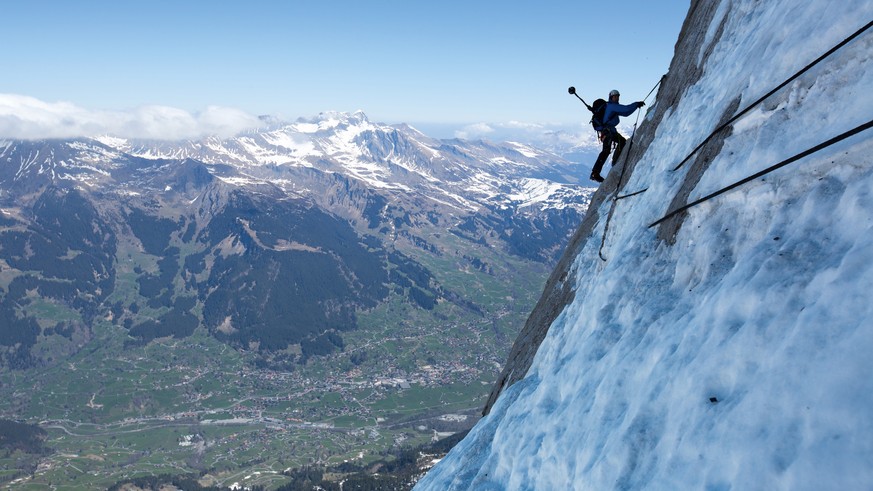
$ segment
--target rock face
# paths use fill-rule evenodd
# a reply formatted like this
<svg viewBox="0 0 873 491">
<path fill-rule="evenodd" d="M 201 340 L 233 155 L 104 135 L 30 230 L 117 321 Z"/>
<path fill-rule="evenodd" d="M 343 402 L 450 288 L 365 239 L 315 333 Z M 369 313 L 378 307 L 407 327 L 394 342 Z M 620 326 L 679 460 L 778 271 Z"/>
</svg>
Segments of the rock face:
<svg viewBox="0 0 873 491">
<path fill-rule="evenodd" d="M 622 172 L 611 172 L 594 197 L 588 213 L 572 239 L 547 283 L 542 296 L 512 348 L 508 360 L 483 409 L 483 414 L 488 414 L 502 391 L 525 376 L 542 341 L 551 325 L 564 308 L 574 300 L 575 294 L 571 287 L 576 281 L 576 271 L 573 265 L 583 243 L 597 239 L 594 229 L 600 220 L 599 211 L 605 201 L 616 196 L 617 187 L 630 180 L 641 155 L 645 153 L 654 137 L 658 125 L 680 100 L 682 91 L 698 81 L 706 61 L 723 30 L 724 20 L 719 24 L 716 36 L 705 46 L 705 30 L 699 27 L 711 25 L 719 4 L 713 2 L 693 2 L 682 28 L 668 75 L 663 76 L 657 96 L 658 103 L 636 131 L 624 161 L 625 171 L 621 184 L 617 181 Z M 704 152 L 699 153 L 696 162 L 706 162 L 712 159 L 712 148 L 720 148 L 721 137 L 709 144 Z M 701 167 L 695 164 L 695 182 L 699 177 Z M 734 111 L 728 110 L 724 119 L 730 118 Z M 677 222 L 672 221 L 669 227 L 677 227 Z M 618 195 L 624 194 L 625 189 L 618 189 Z M 666 224 L 662 229 L 667 230 Z"/>
<path fill-rule="evenodd" d="M 739 0 L 718 2 L 692 1 L 670 68 L 626 156 L 602 184 L 519 337 L 485 407 L 486 418 L 418 483 L 417 489 L 841 489 L 870 487 L 873 402 L 868 352 L 873 346 L 869 289 L 873 284 L 873 172 L 870 167 L 873 138 L 867 129 L 652 226 L 668 213 L 867 123 L 873 111 L 873 28 L 853 39 L 807 71 L 799 71 L 873 20 L 873 5 L 861 0 L 845 2 L 837 12 L 826 2 L 810 2 L 800 9 L 788 1 Z M 789 78 L 789 84 L 759 100 Z"/>
</svg>

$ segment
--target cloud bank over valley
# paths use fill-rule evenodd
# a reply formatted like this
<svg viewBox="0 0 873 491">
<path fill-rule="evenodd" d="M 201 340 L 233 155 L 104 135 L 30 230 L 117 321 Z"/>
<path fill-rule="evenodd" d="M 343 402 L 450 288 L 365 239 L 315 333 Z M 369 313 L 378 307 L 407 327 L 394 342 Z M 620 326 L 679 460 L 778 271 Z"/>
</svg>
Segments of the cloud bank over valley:
<svg viewBox="0 0 873 491">
<path fill-rule="evenodd" d="M 95 110 L 83 108 L 68 102 L 47 102 L 29 96 L 13 94 L 0 94 L 0 137 L 27 140 L 57 138 L 92 137 L 103 135 L 111 135 L 126 138 L 172 140 L 195 138 L 210 135 L 229 137 L 264 124 L 258 117 L 237 109 L 217 106 L 209 106 L 195 114 L 178 108 L 158 105 L 147 105 L 125 110 Z"/>
</svg>

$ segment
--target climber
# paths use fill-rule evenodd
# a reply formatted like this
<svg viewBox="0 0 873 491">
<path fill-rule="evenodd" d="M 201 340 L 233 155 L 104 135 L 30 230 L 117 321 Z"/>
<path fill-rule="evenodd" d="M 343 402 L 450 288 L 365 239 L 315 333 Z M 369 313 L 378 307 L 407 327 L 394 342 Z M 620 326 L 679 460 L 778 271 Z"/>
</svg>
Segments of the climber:
<svg viewBox="0 0 873 491">
<path fill-rule="evenodd" d="M 590 178 L 597 182 L 603 182 L 604 178 L 600 174 L 603 166 L 612 148 L 613 143 L 617 144 L 612 160 L 612 166 L 616 163 L 626 142 L 626 138 L 617 131 L 616 126 L 619 122 L 619 116 L 626 117 L 630 115 L 637 109 L 645 105 L 644 101 L 639 101 L 632 104 L 626 105 L 619 104 L 620 94 L 616 89 L 609 92 L 609 97 L 602 120 L 602 129 L 598 131 L 599 136 L 603 143 L 603 147 L 594 164 Z"/>
</svg>

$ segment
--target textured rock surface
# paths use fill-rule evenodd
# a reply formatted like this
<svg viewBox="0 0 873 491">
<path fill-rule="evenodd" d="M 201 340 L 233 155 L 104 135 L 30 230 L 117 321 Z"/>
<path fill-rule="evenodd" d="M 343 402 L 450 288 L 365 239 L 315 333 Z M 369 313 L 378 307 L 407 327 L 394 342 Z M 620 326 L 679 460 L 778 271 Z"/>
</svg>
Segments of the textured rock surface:
<svg viewBox="0 0 873 491">
<path fill-rule="evenodd" d="M 719 26 L 715 36 L 706 42 L 707 30 L 700 28 L 711 24 L 719 4 L 711 1 L 693 1 L 681 31 L 669 71 L 662 79 L 657 95 L 657 102 L 635 133 L 627 153 L 619 164 L 626 166 L 621 184 L 618 180 L 622 169 L 616 165 L 593 198 L 588 212 L 547 282 L 542 295 L 511 350 L 506 363 L 483 409 L 483 414 L 487 414 L 503 390 L 521 379 L 526 375 L 540 344 L 546 335 L 550 326 L 567 305 L 575 299 L 575 293 L 570 287 L 577 282 L 572 264 L 582 246 L 589 241 L 599 241 L 600 237 L 591 234 L 600 218 L 597 211 L 604 201 L 637 190 L 625 190 L 620 187 L 631 178 L 637 162 L 654 138 L 659 123 L 680 99 L 683 91 L 698 80 L 703 72 L 703 65 L 723 32 L 724 20 Z M 710 161 L 721 150 L 721 143 L 730 131 L 728 127 L 722 134 L 710 141 L 693 160 L 693 169 L 686 177 L 687 184 L 674 199 L 671 208 L 683 205 Z M 681 224 L 682 214 L 660 225 L 659 238 L 670 240 Z M 737 104 L 732 104 L 721 120 L 727 120 L 736 110 Z"/>
<path fill-rule="evenodd" d="M 873 384 L 869 354 L 873 349 L 873 305 L 868 301 L 873 282 L 873 125 L 873 6 L 868 0 L 846 0 L 837 10 L 826 0 L 806 2 L 801 9 L 792 0 L 693 2 L 667 77 L 639 132 L 627 166 L 614 169 L 597 194 L 572 245 L 548 285 L 494 392 L 488 414 L 417 485 L 422 490 L 587 489 L 869 489 L 872 482 Z M 685 213 L 672 213 L 687 203 L 697 203 Z"/>
</svg>

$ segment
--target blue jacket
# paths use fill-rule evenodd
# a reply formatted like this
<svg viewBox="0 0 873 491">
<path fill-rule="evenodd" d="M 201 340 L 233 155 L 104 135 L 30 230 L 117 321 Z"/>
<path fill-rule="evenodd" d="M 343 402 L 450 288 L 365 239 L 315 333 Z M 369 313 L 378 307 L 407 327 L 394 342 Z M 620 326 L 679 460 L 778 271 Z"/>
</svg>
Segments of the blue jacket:
<svg viewBox="0 0 873 491">
<path fill-rule="evenodd" d="M 605 126 L 611 129 L 615 129 L 615 128 L 619 122 L 619 116 L 625 117 L 630 115 L 640 106 L 636 102 L 628 105 L 624 105 L 612 102 L 608 102 L 604 114 L 603 122 Z"/>
</svg>

